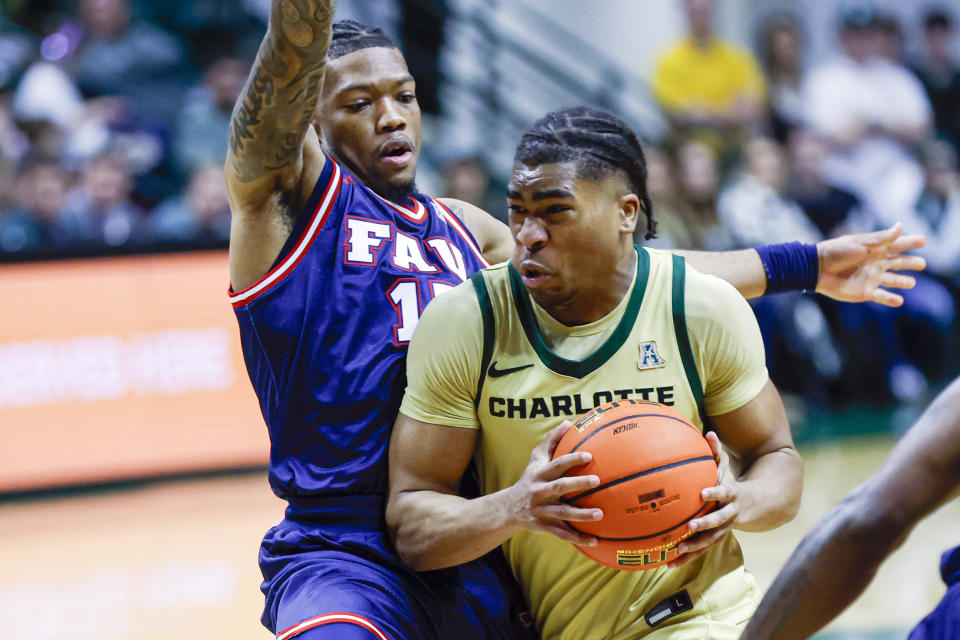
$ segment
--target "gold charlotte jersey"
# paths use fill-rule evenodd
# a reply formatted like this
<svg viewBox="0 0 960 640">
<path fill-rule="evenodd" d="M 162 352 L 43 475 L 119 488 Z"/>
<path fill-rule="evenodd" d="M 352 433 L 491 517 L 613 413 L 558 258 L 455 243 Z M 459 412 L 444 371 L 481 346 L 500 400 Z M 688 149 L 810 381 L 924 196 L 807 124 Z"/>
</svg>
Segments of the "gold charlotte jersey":
<svg viewBox="0 0 960 640">
<path fill-rule="evenodd" d="M 480 429 L 476 455 L 483 493 L 492 493 L 512 485 L 523 475 L 532 449 L 562 420 L 575 418 L 596 405 L 619 398 L 648 399 L 672 406 L 702 428 L 705 416 L 727 414 L 754 399 L 768 381 L 761 338 L 752 310 L 730 284 L 687 267 L 681 257 L 637 247 L 637 272 L 631 291 L 608 316 L 587 326 L 567 327 L 552 318 L 531 299 L 516 271 L 507 263 L 486 269 L 430 304 L 420 321 L 408 351 L 408 386 L 400 412 L 424 423 Z M 595 563 L 555 536 L 524 531 L 507 540 L 503 549 L 526 594 L 543 638 L 597 639 L 658 638 L 689 640 L 737 638 L 757 602 L 757 589 L 751 576 L 745 572 L 738 542 L 731 534 L 689 565 L 673 570 L 662 567 L 637 572 L 614 570 Z M 692 607 L 673 616 L 656 605 L 685 590 Z"/>
</svg>

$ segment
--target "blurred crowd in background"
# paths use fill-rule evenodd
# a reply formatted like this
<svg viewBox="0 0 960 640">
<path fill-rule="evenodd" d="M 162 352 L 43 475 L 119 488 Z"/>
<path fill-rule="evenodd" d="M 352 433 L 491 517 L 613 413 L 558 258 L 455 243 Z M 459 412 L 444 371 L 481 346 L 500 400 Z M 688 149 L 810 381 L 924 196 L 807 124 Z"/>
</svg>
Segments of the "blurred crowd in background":
<svg viewBox="0 0 960 640">
<path fill-rule="evenodd" d="M 819 297 L 785 294 L 759 300 L 754 306 L 764 334 L 772 378 L 785 391 L 821 407 L 867 402 L 920 406 L 959 364 L 955 318 L 960 285 L 960 65 L 953 56 L 957 15 L 933 4 L 922 15 L 920 56 L 905 57 L 903 27 L 894 16 L 866 2 L 840 5 L 836 18 L 837 55 L 811 64 L 802 20 L 796 14 L 778 13 L 761 18 L 753 50 L 726 41 L 716 33 L 712 0 L 676 0 L 686 12 L 688 34 L 662 54 L 649 81 L 653 98 L 670 125 L 662 139 L 646 141 L 650 191 L 660 231 L 652 246 L 718 250 L 789 241 L 814 242 L 844 233 L 876 230 L 902 220 L 906 232 L 926 234 L 928 269 L 897 311 L 871 304 L 845 306 Z M 137 0 L 13 0 L 0 17 L 0 260 L 174 246 L 226 246 L 230 211 L 222 178 L 229 118 L 265 28 L 269 0 L 172 0 L 163 4 Z M 429 119 L 443 114 L 437 91 L 444 1 L 367 0 L 360 15 L 349 15 L 349 1 L 340 16 L 392 23 L 416 78 L 421 106 Z M 447 155 L 423 156 L 441 195 L 465 199 L 503 216 L 502 176 L 492 176 L 480 153 Z"/>
</svg>

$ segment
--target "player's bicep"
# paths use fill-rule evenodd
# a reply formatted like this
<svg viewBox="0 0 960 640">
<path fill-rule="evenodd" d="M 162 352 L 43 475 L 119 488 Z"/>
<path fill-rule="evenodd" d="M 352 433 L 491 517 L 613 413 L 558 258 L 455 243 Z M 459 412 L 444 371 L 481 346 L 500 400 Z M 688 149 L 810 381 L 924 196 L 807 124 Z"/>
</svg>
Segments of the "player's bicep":
<svg viewBox="0 0 960 640">
<path fill-rule="evenodd" d="M 745 467 L 762 456 L 778 451 L 794 450 L 794 446 L 788 420 L 780 396 L 772 382 L 768 379 L 761 392 L 744 405 L 728 413 L 712 416 L 718 437 L 734 458 Z"/>
<path fill-rule="evenodd" d="M 389 453 L 390 481 L 390 492 L 393 497 L 406 492 L 425 490 L 451 494 L 457 493 L 460 480 L 472 457 L 478 434 L 476 429 L 452 427 L 425 423 L 410 417 L 401 412 L 396 420 L 391 438 Z"/>
</svg>

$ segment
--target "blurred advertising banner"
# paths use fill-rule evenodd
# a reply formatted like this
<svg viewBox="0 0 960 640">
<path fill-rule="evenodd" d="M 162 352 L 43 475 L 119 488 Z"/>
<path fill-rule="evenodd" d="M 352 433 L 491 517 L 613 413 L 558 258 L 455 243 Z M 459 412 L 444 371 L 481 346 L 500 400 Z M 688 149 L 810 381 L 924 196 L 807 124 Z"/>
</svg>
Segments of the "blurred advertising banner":
<svg viewBox="0 0 960 640">
<path fill-rule="evenodd" d="M 228 267 L 226 251 L 105 258 L 39 263 L 0 265 L 0 475 L 0 493 L 169 473 L 267 464 L 267 433 L 243 364 L 236 323 L 227 299 Z"/>
</svg>

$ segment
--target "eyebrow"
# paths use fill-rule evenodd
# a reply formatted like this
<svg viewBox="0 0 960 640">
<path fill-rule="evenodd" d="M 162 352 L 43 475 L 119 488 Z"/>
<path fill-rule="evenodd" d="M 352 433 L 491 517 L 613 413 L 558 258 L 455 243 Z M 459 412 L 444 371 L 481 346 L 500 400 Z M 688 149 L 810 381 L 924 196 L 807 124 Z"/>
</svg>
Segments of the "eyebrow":
<svg viewBox="0 0 960 640">
<path fill-rule="evenodd" d="M 371 91 L 376 87 L 375 83 L 354 83 L 338 90 L 338 93 L 343 93 L 355 90 Z M 394 89 L 407 83 L 415 81 L 411 74 L 393 80 L 391 88 Z M 390 80 L 386 80 L 383 82 L 390 82 Z"/>
<path fill-rule="evenodd" d="M 572 192 L 566 189 L 553 189 L 551 190 L 535 192 L 532 196 L 532 201 L 539 201 L 549 199 L 573 199 L 574 195 Z M 522 195 L 517 190 L 510 190 L 506 193 L 508 198 L 518 200 L 522 199 Z"/>
</svg>

